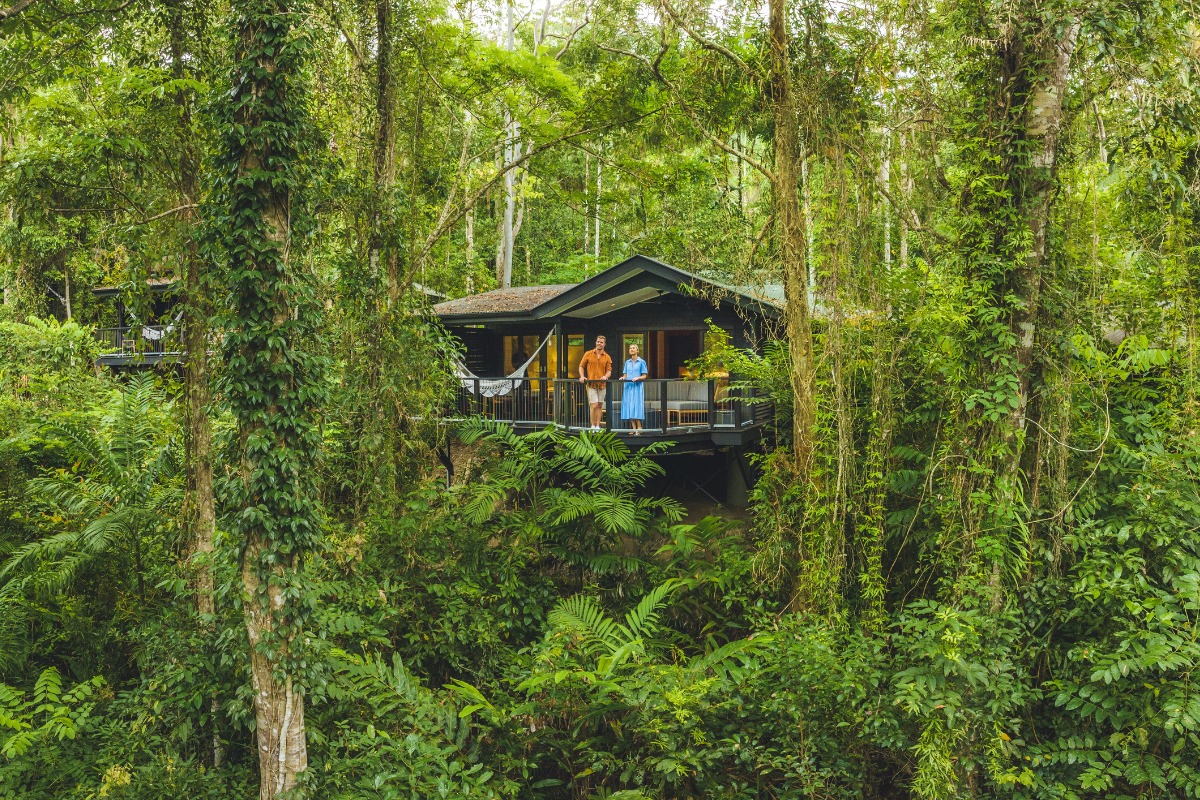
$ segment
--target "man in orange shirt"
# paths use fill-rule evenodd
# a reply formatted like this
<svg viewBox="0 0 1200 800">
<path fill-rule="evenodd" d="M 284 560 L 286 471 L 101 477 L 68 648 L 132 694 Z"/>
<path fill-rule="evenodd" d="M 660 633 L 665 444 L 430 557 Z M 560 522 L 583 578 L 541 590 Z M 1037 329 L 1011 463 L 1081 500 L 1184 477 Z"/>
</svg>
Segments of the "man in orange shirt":
<svg viewBox="0 0 1200 800">
<path fill-rule="evenodd" d="M 591 429 L 599 431 L 605 397 L 605 386 L 603 382 L 596 383 L 593 381 L 604 381 L 610 378 L 612 370 L 612 359 L 605 351 L 606 340 L 604 336 L 597 336 L 595 348 L 586 352 L 579 368 L 579 381 L 587 384 L 586 390 L 590 407 Z"/>
</svg>

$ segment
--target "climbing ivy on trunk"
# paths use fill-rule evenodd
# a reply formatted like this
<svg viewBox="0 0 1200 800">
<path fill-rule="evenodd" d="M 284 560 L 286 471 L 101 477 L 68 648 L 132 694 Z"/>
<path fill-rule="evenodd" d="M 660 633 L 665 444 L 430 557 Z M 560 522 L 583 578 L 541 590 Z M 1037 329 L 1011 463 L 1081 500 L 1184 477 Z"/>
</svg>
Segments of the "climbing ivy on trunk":
<svg viewBox="0 0 1200 800">
<path fill-rule="evenodd" d="M 316 152 L 306 99 L 305 60 L 310 45 L 300 8 L 280 0 L 239 0 L 232 5 L 230 26 L 234 55 L 229 88 L 214 110 L 221 139 L 214 162 L 214 199 L 210 209 L 220 234 L 228 294 L 224 322 L 224 371 L 218 387 L 238 424 L 227 463 L 231 466 L 221 488 L 230 531 L 241 550 L 244 615 L 251 651 L 262 798 L 274 798 L 294 785 L 307 763 L 304 722 L 304 659 L 297 639 L 312 608 L 304 579 L 304 559 L 320 538 L 314 464 L 321 450 L 317 416 L 325 401 L 324 365 L 315 337 L 321 311 L 300 257 L 310 228 L 305 202 L 306 170 L 303 154 Z"/>
</svg>

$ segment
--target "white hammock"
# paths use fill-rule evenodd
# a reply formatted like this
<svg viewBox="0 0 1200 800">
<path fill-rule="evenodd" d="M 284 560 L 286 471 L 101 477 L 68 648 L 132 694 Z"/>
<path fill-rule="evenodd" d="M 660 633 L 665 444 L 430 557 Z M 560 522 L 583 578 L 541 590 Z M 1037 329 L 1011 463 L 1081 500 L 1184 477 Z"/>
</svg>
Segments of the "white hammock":
<svg viewBox="0 0 1200 800">
<path fill-rule="evenodd" d="M 527 361 L 503 379 L 495 380 L 481 379 L 470 371 L 461 360 L 455 359 L 456 376 L 460 379 L 461 385 L 469 392 L 474 393 L 477 380 L 480 396 L 491 397 L 507 395 L 514 389 L 520 386 L 527 370 L 530 365 L 550 340 L 554 333 L 553 328 Z"/>
<path fill-rule="evenodd" d="M 138 320 L 134 314 L 127 309 L 126 312 L 131 319 L 136 323 L 141 326 L 141 333 L 143 338 L 147 340 L 154 341 L 160 340 L 173 331 L 176 325 L 183 315 L 183 310 L 180 311 L 172 322 L 160 330 L 143 324 Z"/>
</svg>

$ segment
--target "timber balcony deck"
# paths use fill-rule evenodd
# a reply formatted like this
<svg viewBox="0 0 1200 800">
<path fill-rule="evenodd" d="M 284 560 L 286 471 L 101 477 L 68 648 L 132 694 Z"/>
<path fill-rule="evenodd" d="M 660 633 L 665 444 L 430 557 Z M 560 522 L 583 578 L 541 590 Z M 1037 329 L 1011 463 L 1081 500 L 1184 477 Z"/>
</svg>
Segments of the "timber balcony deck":
<svg viewBox="0 0 1200 800">
<path fill-rule="evenodd" d="M 101 346 L 97 364 L 103 366 L 152 365 L 164 360 L 173 360 L 181 355 L 177 348 L 183 330 L 178 326 L 168 332 L 167 326 L 157 325 L 98 328 L 93 334 Z M 143 329 L 161 333 L 160 338 L 152 339 L 143 337 Z"/>
<path fill-rule="evenodd" d="M 761 438 L 764 426 L 773 417 L 773 405 L 753 396 L 753 390 L 730 386 L 729 378 L 714 378 L 705 380 L 649 379 L 644 382 L 644 418 L 641 432 L 636 434 L 630 420 L 621 419 L 621 400 L 625 381 L 606 380 L 601 427 L 613 431 L 634 448 L 656 441 L 674 441 L 674 451 L 706 450 L 716 446 L 740 446 Z M 475 415 L 510 424 L 517 432 L 526 433 L 554 424 L 575 435 L 590 428 L 590 413 L 585 385 L 576 379 L 516 378 L 465 378 L 456 390 L 454 414 L 447 422 L 460 422 Z"/>
</svg>

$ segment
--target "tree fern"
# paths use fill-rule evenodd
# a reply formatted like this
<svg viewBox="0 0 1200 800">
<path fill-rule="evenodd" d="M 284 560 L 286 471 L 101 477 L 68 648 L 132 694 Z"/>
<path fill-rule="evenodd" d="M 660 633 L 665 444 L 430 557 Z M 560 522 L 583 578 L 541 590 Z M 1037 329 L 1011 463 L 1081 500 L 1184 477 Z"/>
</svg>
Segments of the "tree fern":
<svg viewBox="0 0 1200 800">
<path fill-rule="evenodd" d="M 170 404 L 149 375 L 136 376 L 127 386 L 117 390 L 99 427 L 91 427 L 75 417 L 52 420 L 44 427 L 43 438 L 61 444 L 75 464 L 73 471 L 59 470 L 29 482 L 30 491 L 76 527 L 14 549 L 0 572 L 3 594 L 31 591 L 42 596 L 60 593 L 123 538 L 132 544 L 138 592 L 144 595 L 144 579 L 141 561 L 141 536 L 156 527 L 164 514 L 179 504 L 180 493 L 173 479 L 172 440 L 159 432 L 170 413 Z"/>
</svg>

